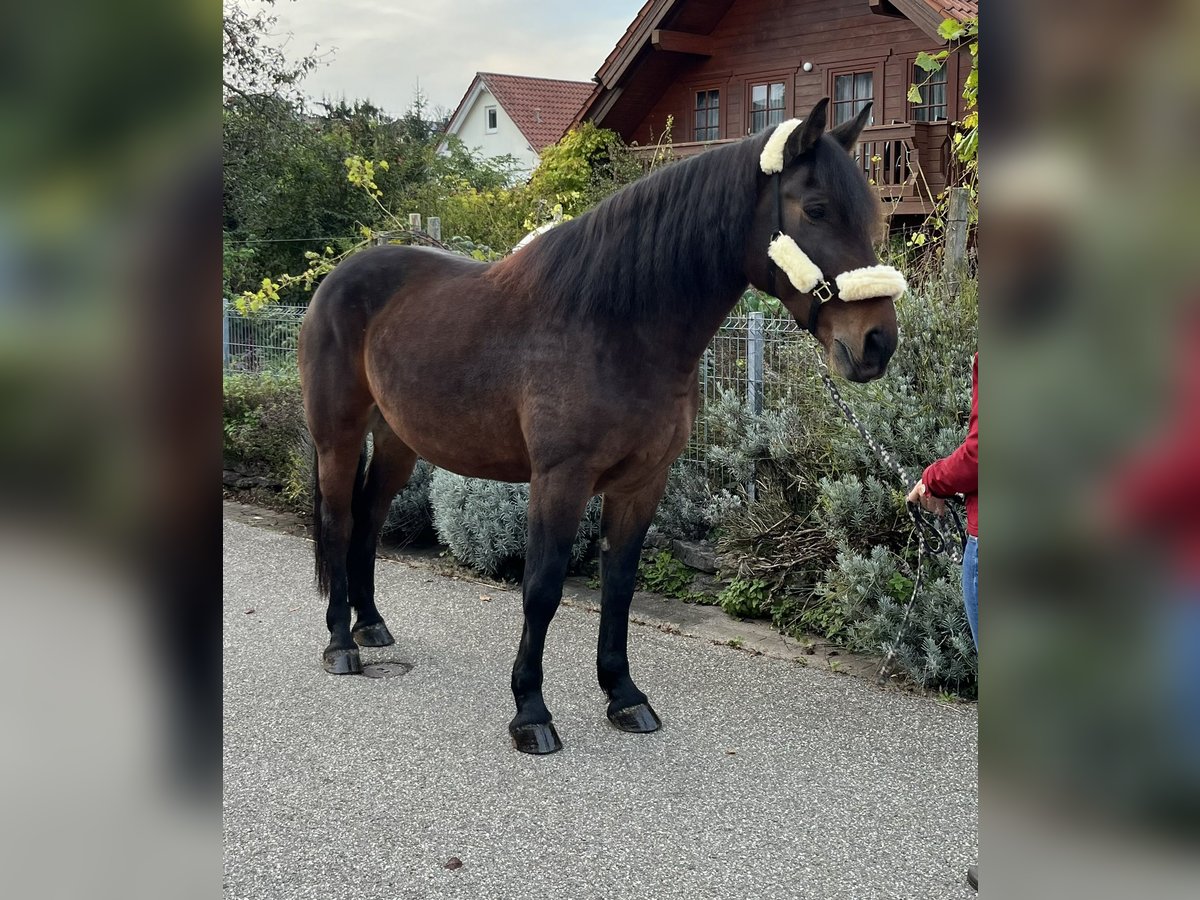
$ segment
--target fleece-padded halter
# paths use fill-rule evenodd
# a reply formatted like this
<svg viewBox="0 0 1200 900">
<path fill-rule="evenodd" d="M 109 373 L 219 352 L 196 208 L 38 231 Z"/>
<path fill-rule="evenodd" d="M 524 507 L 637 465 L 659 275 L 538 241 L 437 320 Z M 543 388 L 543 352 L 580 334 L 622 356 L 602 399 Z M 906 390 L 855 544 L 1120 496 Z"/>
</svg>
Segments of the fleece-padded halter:
<svg viewBox="0 0 1200 900">
<path fill-rule="evenodd" d="M 775 281 L 775 267 L 784 272 L 795 289 L 804 294 L 812 294 L 814 299 L 806 328 L 815 334 L 816 321 L 820 306 L 835 296 L 835 290 L 825 279 L 823 273 L 815 263 L 784 230 L 781 177 L 784 166 L 784 153 L 788 139 L 803 120 L 791 119 L 780 124 L 768 139 L 760 155 L 760 169 L 775 181 L 777 229 L 768 247 L 768 257 L 774 265 L 769 270 L 771 293 L 777 296 Z M 907 289 L 906 278 L 893 266 L 876 265 L 843 272 L 835 277 L 837 299 L 851 301 L 887 296 L 896 301 Z"/>
</svg>

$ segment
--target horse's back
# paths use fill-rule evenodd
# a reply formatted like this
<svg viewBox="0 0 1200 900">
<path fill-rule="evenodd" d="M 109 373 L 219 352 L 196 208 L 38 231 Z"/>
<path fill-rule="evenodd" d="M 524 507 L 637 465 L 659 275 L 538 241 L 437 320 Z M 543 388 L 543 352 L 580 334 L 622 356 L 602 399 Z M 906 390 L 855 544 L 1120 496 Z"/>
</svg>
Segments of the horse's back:
<svg viewBox="0 0 1200 900">
<path fill-rule="evenodd" d="M 324 337 L 361 344 L 361 338 L 370 320 L 391 304 L 409 299 L 419 302 L 422 286 L 434 281 L 479 272 L 486 264 L 436 249 L 390 245 L 361 250 L 338 265 L 324 280 L 316 292 L 305 317 L 305 330 L 314 338 Z"/>
</svg>

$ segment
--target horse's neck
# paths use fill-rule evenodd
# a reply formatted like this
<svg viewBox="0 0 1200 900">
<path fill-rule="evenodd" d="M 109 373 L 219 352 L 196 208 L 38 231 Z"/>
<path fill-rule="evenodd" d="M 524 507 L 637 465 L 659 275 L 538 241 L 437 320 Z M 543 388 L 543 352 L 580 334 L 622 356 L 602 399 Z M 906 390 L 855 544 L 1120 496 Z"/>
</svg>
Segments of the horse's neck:
<svg viewBox="0 0 1200 900">
<path fill-rule="evenodd" d="M 684 319 L 680 322 L 654 324 L 654 328 L 659 337 L 655 344 L 660 364 L 678 372 L 693 372 L 704 353 L 742 294 L 742 286 L 723 292 L 716 292 L 702 299 L 697 299 L 696 305 L 685 312 L 677 312 L 675 316 Z"/>
</svg>

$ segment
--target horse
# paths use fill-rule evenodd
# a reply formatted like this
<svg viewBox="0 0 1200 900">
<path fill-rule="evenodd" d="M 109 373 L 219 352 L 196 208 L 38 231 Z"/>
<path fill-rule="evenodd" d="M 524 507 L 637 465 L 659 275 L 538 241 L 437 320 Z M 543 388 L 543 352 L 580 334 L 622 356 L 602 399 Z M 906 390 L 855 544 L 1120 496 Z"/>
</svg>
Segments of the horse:
<svg viewBox="0 0 1200 900">
<path fill-rule="evenodd" d="M 516 750 L 543 755 L 563 747 L 543 697 L 543 653 L 548 627 L 560 603 L 570 549 L 585 506 L 594 494 L 603 495 L 599 547 L 602 595 L 596 669 L 612 725 L 625 732 L 653 733 L 662 722 L 632 678 L 627 654 L 628 615 L 644 538 L 664 491 L 669 468 L 686 445 L 698 410 L 698 368 L 702 353 L 749 283 L 772 293 L 823 346 L 831 369 L 859 383 L 882 376 L 898 341 L 894 302 L 904 288 L 898 272 L 878 263 L 874 247 L 883 223 L 881 203 L 851 156 L 870 109 L 826 132 L 827 97 L 805 117 L 658 169 L 499 261 L 486 263 L 432 248 L 387 245 L 358 251 L 330 271 L 314 295 L 298 340 L 304 408 L 316 455 L 313 514 L 317 585 L 328 601 L 323 666 L 331 674 L 361 673 L 359 647 L 381 647 L 395 642 L 374 602 L 374 564 L 377 539 L 391 501 L 408 480 L 418 457 L 463 476 L 529 484 L 527 551 L 522 590 L 524 623 L 510 681 L 517 711 L 508 728 Z M 838 272 L 836 288 L 822 273 Z"/>
</svg>

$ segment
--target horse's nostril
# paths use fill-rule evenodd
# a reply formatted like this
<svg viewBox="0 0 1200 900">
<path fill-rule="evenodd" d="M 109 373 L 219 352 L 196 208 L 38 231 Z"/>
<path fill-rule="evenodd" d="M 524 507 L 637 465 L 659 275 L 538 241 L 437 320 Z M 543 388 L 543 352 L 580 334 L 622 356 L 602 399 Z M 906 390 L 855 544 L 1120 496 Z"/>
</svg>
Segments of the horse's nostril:
<svg viewBox="0 0 1200 900">
<path fill-rule="evenodd" d="M 864 361 L 868 361 L 883 365 L 889 360 L 895 348 L 892 340 L 886 332 L 878 328 L 873 328 L 864 336 Z"/>
</svg>

